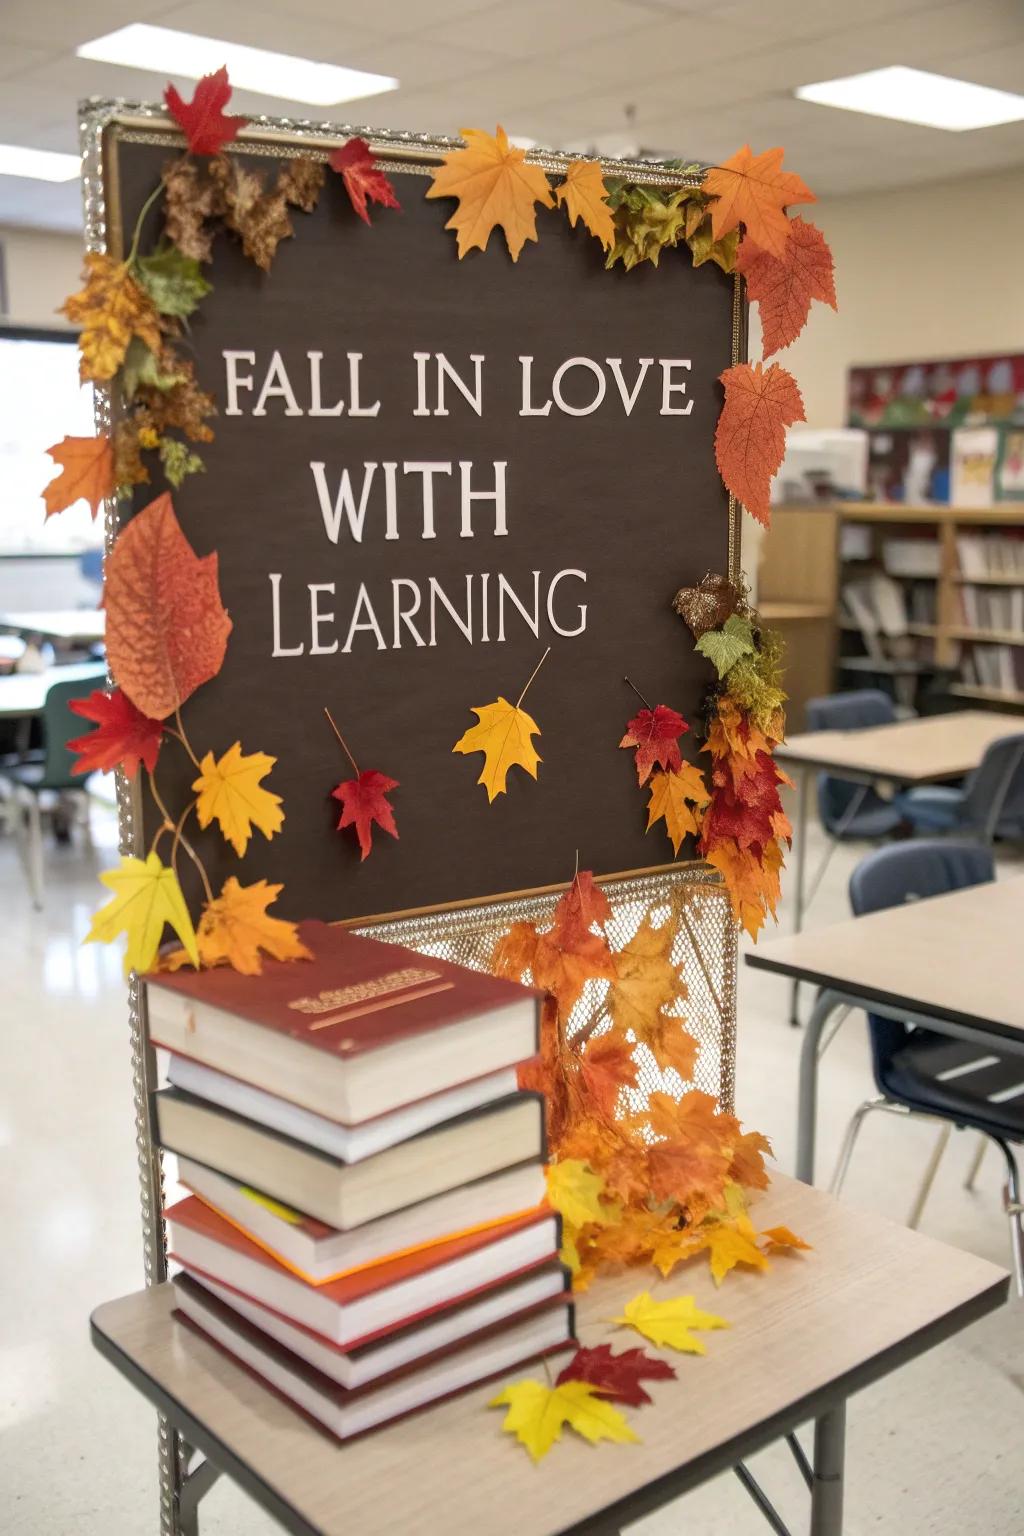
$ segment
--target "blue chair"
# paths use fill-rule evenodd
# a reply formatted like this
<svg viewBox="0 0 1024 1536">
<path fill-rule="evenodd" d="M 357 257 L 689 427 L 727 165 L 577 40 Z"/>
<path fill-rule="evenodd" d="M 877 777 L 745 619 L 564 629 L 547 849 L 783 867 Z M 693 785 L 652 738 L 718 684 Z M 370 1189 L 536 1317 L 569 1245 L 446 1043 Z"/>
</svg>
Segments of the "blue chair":
<svg viewBox="0 0 1024 1536">
<path fill-rule="evenodd" d="M 894 803 L 882 799 L 872 787 L 844 780 L 828 774 L 820 774 L 817 781 L 819 812 L 824 829 L 834 838 L 844 837 L 877 838 L 886 836 L 899 825 L 903 815 Z M 890 696 L 878 689 L 863 689 L 810 699 L 805 707 L 808 730 L 855 730 L 894 722 L 897 718 L 894 702 Z"/>
<path fill-rule="evenodd" d="M 1019 1174 L 1011 1143 L 1024 1141 L 1024 1063 L 1019 1056 L 1006 1055 L 928 1030 L 868 1014 L 873 1073 L 880 1095 L 859 1105 L 846 1132 L 831 1187 L 838 1194 L 846 1175 L 860 1128 L 866 1115 L 877 1109 L 943 1121 L 946 1129 L 934 1152 L 909 1224 L 916 1226 L 951 1128 L 973 1128 L 1000 1147 L 1008 1170 L 1004 1201 L 1010 1223 L 1014 1268 L 1019 1293 L 1024 1297 L 1024 1235 L 1022 1231 Z M 857 916 L 995 880 L 995 866 L 991 850 L 978 844 L 923 840 L 892 845 L 871 853 L 858 864 L 850 879 L 850 901 Z"/>
<path fill-rule="evenodd" d="M 895 798 L 902 816 L 918 831 L 929 833 L 955 832 L 965 836 L 976 836 L 991 844 L 996 835 L 1012 840 L 1024 840 L 1024 732 L 1000 738 L 989 746 L 977 768 L 967 775 L 961 786 L 933 785 L 910 789 Z"/>
</svg>

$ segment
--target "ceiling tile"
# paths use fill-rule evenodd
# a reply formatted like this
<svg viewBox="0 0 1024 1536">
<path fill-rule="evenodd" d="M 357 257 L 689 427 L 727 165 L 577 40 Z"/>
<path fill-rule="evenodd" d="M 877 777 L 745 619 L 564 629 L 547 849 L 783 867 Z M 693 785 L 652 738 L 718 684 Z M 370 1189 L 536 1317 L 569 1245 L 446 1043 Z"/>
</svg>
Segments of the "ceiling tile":
<svg viewBox="0 0 1024 1536">
<path fill-rule="evenodd" d="M 561 0 L 554 6 L 547 0 L 527 0 L 518 6 L 502 3 L 487 6 L 443 23 L 431 22 L 429 36 L 438 41 L 495 52 L 512 59 L 532 57 L 542 58 L 559 50 L 577 47 L 613 34 L 627 31 L 638 25 L 637 12 L 619 0 Z"/>
</svg>

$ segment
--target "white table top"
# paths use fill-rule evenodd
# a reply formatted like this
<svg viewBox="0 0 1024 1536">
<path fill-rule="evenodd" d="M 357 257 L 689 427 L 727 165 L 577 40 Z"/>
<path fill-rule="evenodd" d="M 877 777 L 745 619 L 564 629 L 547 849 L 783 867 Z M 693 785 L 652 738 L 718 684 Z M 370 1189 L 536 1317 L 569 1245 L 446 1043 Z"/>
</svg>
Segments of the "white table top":
<svg viewBox="0 0 1024 1536">
<path fill-rule="evenodd" d="M 962 1025 L 983 1027 L 994 1033 L 1014 1036 L 1024 1033 L 1024 988 L 1021 984 L 1021 940 L 1024 933 L 1024 877 L 1015 877 L 869 914 L 820 929 L 760 944 L 744 957 L 749 964 L 894 1007 L 902 1007 Z"/>
<path fill-rule="evenodd" d="M 105 675 L 102 663 L 91 661 L 49 668 L 39 673 L 12 674 L 0 677 L 0 718 L 30 717 L 39 715 L 43 712 L 47 690 L 55 684 L 93 677 L 97 688 L 103 688 Z M 83 733 L 87 728 L 87 723 L 83 723 Z"/>
<path fill-rule="evenodd" d="M 804 732 L 791 737 L 775 751 L 775 758 L 785 766 L 834 770 L 842 778 L 842 771 L 910 784 L 960 777 L 978 765 L 988 746 L 1003 736 L 1024 733 L 1024 715 L 992 711 L 965 710 L 846 731 Z"/>
<path fill-rule="evenodd" d="M 37 634 L 45 638 L 66 641 L 95 642 L 103 639 L 105 632 L 105 612 L 101 609 L 70 609 L 66 610 L 13 611 L 0 613 L 0 627 L 26 634 Z"/>
</svg>

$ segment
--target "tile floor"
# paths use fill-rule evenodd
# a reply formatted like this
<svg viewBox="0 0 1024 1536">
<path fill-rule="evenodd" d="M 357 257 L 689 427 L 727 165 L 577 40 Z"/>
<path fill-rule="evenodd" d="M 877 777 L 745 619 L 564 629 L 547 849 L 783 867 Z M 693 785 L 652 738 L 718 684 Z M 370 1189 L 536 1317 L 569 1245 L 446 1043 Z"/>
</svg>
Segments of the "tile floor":
<svg viewBox="0 0 1024 1536">
<path fill-rule="evenodd" d="M 6 919 L 0 931 L 0 985 L 4 1063 L 0 1081 L 0 1527 L 6 1536 L 144 1536 L 157 1531 L 155 1416 L 90 1348 L 86 1317 L 98 1301 L 138 1287 L 141 1281 L 127 1024 L 118 956 L 101 946 L 79 947 L 97 900 L 96 872 L 115 856 L 113 822 L 98 817 L 94 850 L 47 847 L 47 910 L 32 912 L 10 839 L 0 839 L 0 882 Z M 1024 1310 L 1014 1303 L 854 1400 L 849 1423 L 848 1536 L 897 1531 L 912 1536 L 1014 1536 L 1024 1528 Z M 798 1034 L 786 1024 L 786 984 L 746 969 L 740 980 L 738 1107 L 742 1119 L 772 1135 L 782 1169 L 791 1169 Z M 1003 1263 L 1007 1257 L 997 1158 L 988 1156 L 973 1195 L 961 1188 L 974 1140 L 961 1134 L 951 1144 L 922 1224 L 931 1234 Z M 894 1220 L 904 1217 L 936 1132 L 926 1126 L 869 1121 L 847 1187 L 846 1198 Z M 643 1536 L 759 1536 L 768 1529 L 730 1473 L 632 1528 Z M 856 1016 L 845 1025 L 823 1065 L 819 1143 L 822 1170 L 828 1171 L 847 1115 L 871 1090 L 864 1022 Z M 239 1491 L 222 1479 L 203 1503 L 203 1536 L 268 1536 L 278 1528 Z M 751 1463 L 795 1533 L 807 1527 L 803 1491 L 785 1450 L 772 1449 Z M 862 847 L 840 849 L 809 917 L 814 925 L 846 916 L 845 880 Z"/>
</svg>

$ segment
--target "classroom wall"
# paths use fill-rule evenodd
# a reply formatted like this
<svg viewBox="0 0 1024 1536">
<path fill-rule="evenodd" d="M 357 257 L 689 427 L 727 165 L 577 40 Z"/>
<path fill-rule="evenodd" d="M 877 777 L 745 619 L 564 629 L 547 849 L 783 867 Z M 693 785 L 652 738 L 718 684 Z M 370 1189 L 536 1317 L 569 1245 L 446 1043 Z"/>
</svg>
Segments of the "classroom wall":
<svg viewBox="0 0 1024 1536">
<path fill-rule="evenodd" d="M 66 323 L 55 311 L 67 295 L 79 288 L 83 246 L 81 236 L 11 228 L 0 226 L 0 245 L 2 249 L 6 279 L 7 308 L 1 319 L 19 325 L 58 326 Z"/>
</svg>

